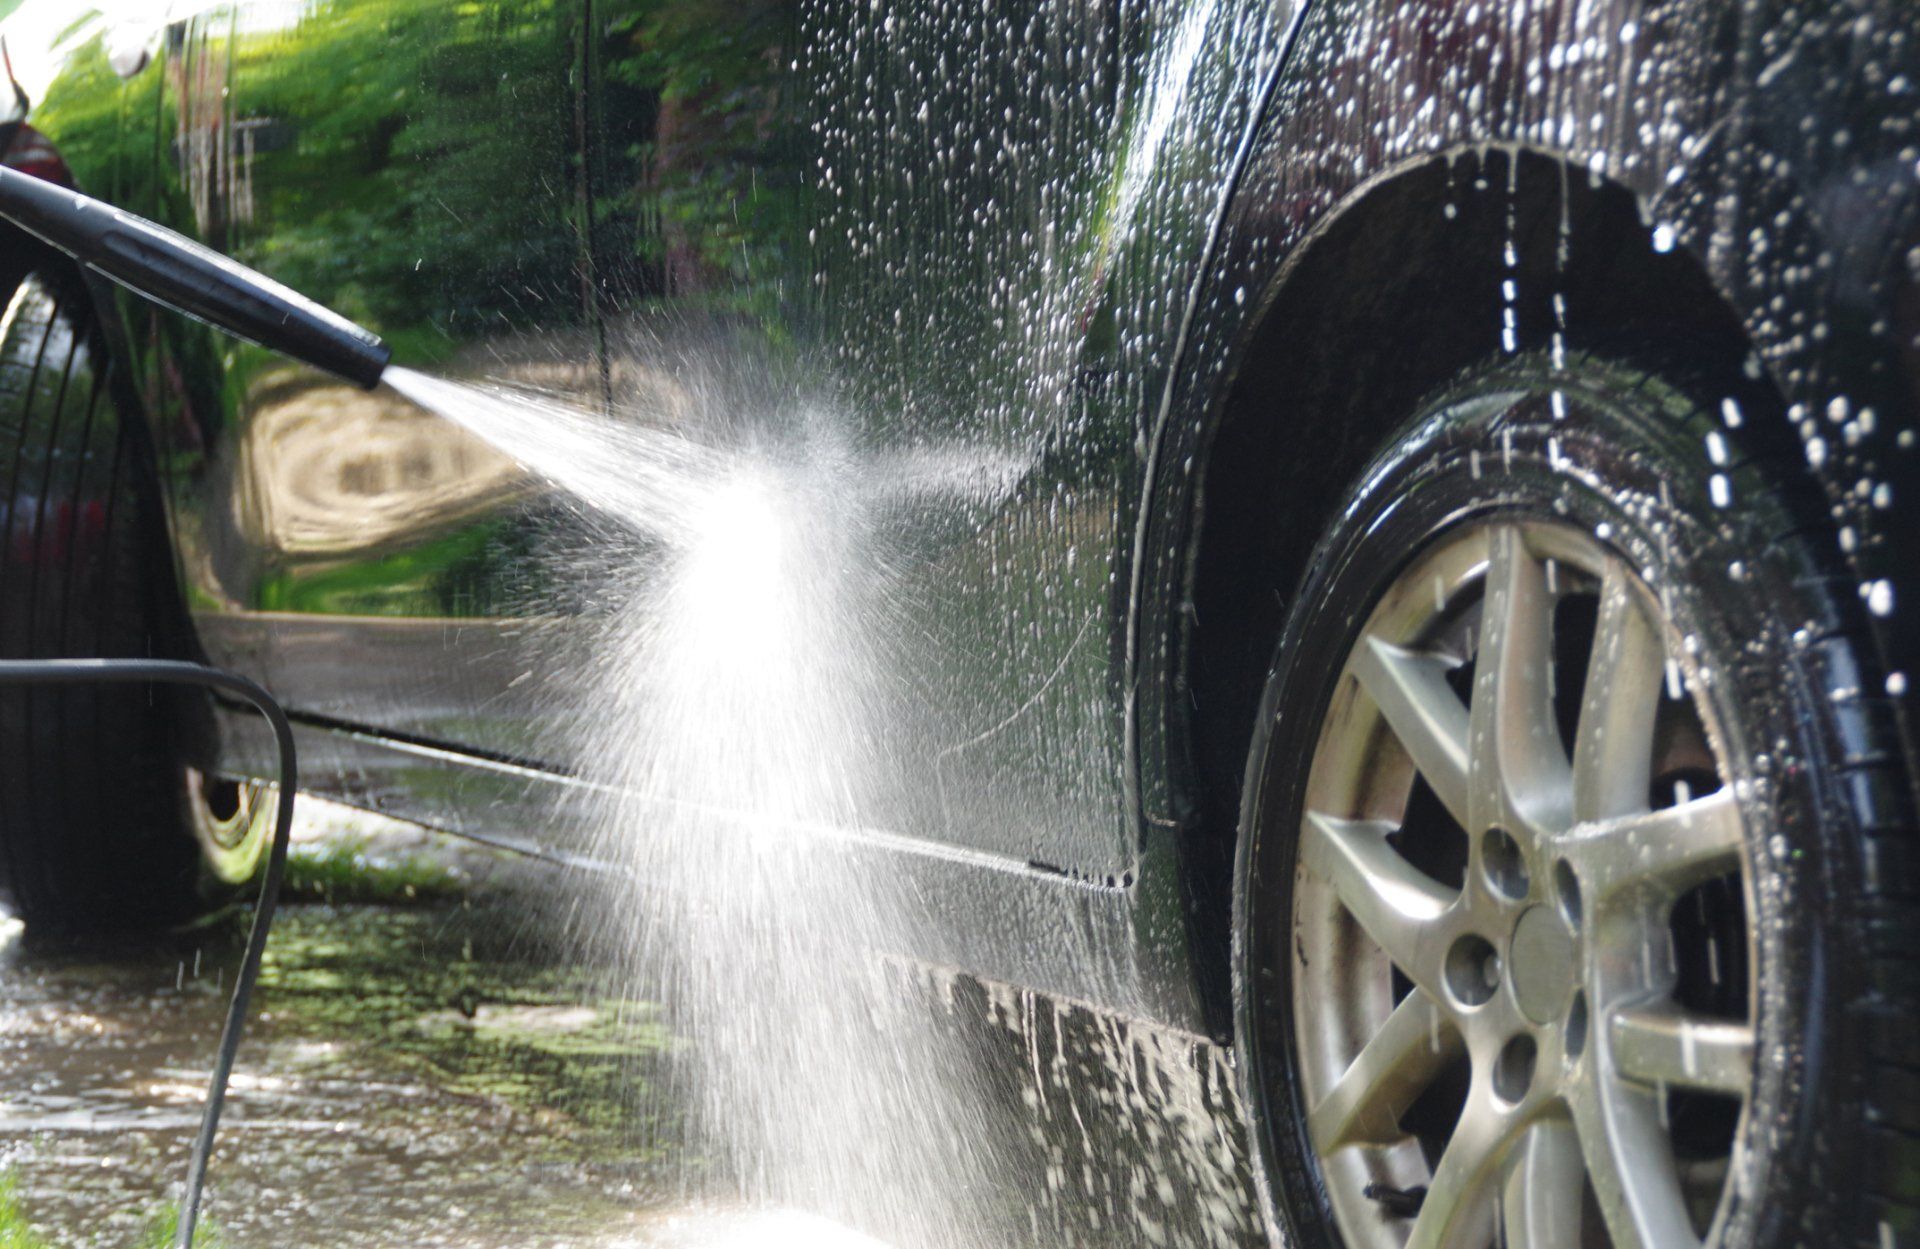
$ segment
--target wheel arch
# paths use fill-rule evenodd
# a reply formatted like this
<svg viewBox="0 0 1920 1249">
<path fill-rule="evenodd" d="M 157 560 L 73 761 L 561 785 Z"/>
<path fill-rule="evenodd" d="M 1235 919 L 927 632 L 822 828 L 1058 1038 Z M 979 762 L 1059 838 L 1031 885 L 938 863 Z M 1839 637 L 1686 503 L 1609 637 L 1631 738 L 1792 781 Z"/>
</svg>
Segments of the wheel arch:
<svg viewBox="0 0 1920 1249">
<path fill-rule="evenodd" d="M 1590 199 L 1598 215 L 1573 223 L 1576 238 L 1612 227 L 1627 276 L 1674 278 L 1623 283 L 1619 299 L 1589 302 L 1579 333 L 1606 330 L 1596 311 L 1619 317 L 1622 338 L 1650 326 L 1669 355 L 1695 329 L 1723 344 L 1714 361 L 1782 410 L 1780 420 L 1746 422 L 1741 440 L 1778 448 L 1787 474 L 1816 484 L 1849 581 L 1876 609 L 1869 623 L 1901 732 L 1910 802 L 1920 765 L 1911 725 L 1920 669 L 1920 564 L 1903 554 L 1920 515 L 1920 119 L 1910 103 L 1920 52 L 1898 0 L 1866 0 L 1846 14 L 1682 0 L 1653 12 L 1634 0 L 1517 9 L 1439 1 L 1311 0 L 1289 49 L 1167 371 L 1164 397 L 1146 430 L 1147 474 L 1133 549 L 1127 647 L 1129 764 L 1143 832 L 1143 880 L 1176 880 L 1190 924 L 1186 936 L 1212 1031 L 1224 1037 L 1223 836 L 1196 803 L 1195 701 L 1221 657 L 1204 635 L 1231 636 L 1217 609 L 1222 518 L 1258 513 L 1258 496 L 1217 475 L 1256 379 L 1327 393 L 1345 364 L 1344 420 L 1292 419 L 1275 424 L 1320 455 L 1267 491 L 1304 530 L 1265 576 L 1230 575 L 1284 598 L 1339 486 L 1357 469 L 1355 448 L 1392 425 L 1392 387 L 1436 386 L 1467 330 L 1498 334 L 1500 305 L 1430 281 L 1427 307 L 1408 307 L 1422 276 L 1448 272 L 1438 206 L 1504 160 L 1515 182 L 1488 176 L 1486 190 L 1517 206 Z M 1403 345 L 1404 317 L 1435 329 L 1419 351 Z M 1369 366 L 1353 367 L 1355 335 L 1381 345 Z M 1911 852 L 1889 843 L 1890 864 Z M 1869 53 L 1880 73 L 1858 72 Z"/>
<path fill-rule="evenodd" d="M 1355 477 L 1424 397 L 1482 361 L 1553 345 L 1617 353 L 1657 367 L 1683 361 L 1693 383 L 1740 396 L 1745 407 L 1785 409 L 1755 358 L 1739 315 L 1690 251 L 1658 248 L 1631 189 L 1570 170 L 1553 154 L 1503 146 L 1408 162 L 1365 184 L 1319 221 L 1261 291 L 1224 383 L 1193 442 L 1179 611 L 1172 615 L 1165 661 L 1169 785 L 1196 972 L 1210 1032 L 1225 1030 L 1231 1010 L 1228 964 L 1240 781 L 1258 695 L 1275 643 L 1314 546 Z M 1786 453 L 1799 446 L 1785 421 L 1756 421 L 1754 427 Z"/>
</svg>

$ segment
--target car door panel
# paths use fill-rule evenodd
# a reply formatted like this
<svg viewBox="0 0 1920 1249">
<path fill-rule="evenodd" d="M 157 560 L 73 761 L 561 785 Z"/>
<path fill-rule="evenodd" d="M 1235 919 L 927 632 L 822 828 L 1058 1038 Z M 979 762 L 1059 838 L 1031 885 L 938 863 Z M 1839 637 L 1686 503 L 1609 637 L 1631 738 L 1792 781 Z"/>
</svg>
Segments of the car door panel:
<svg viewBox="0 0 1920 1249">
<path fill-rule="evenodd" d="M 582 333 L 569 67 L 576 12 L 560 0 L 511 0 L 468 6 L 358 0 L 319 6 L 261 1 L 212 7 L 169 29 L 161 62 L 167 191 L 188 210 L 171 223 L 374 327 L 407 357 L 452 360 L 509 339 Z M 528 665 L 516 652 L 523 592 L 514 558 L 538 526 L 542 489 L 498 451 L 386 391 L 363 392 L 249 345 L 212 340 L 194 361 L 156 334 L 147 371 L 218 380 L 197 402 L 167 404 L 165 468 L 196 630 L 211 659 L 262 675 L 297 712 L 369 729 L 499 751 L 537 753 L 534 722 L 509 691 Z"/>
<path fill-rule="evenodd" d="M 849 448 L 846 473 L 909 484 L 874 517 L 889 574 L 860 637 L 862 697 L 887 709 L 861 811 L 872 826 L 1116 883 L 1130 880 L 1140 841 L 1128 795 L 1126 625 L 1145 426 L 1175 350 L 1184 290 L 1202 258 L 1265 72 L 1282 49 L 1292 9 L 1262 4 L 1035 3 L 1010 13 L 934 10 L 896 21 L 860 5 L 612 0 L 492 0 L 451 10 L 426 0 L 339 0 L 319 6 L 253 1 L 212 7 L 168 30 L 160 57 L 155 199 L 177 225 L 372 327 L 408 362 L 449 375 L 538 385 L 619 420 L 676 418 L 694 438 L 736 438 L 744 422 L 775 445 Z M 385 391 L 366 394 L 164 314 L 148 313 L 136 366 L 153 403 L 188 601 L 208 656 L 261 676 L 311 722 L 567 770 L 583 643 L 603 629 L 579 566 L 550 556 L 592 543 L 592 521 L 496 451 Z"/>
</svg>

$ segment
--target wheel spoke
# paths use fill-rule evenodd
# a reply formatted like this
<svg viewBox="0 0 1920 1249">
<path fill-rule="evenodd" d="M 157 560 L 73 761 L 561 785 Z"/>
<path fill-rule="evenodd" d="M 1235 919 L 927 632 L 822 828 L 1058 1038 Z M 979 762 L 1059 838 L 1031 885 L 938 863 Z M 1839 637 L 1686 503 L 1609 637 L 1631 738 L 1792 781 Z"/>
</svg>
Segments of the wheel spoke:
<svg viewBox="0 0 1920 1249">
<path fill-rule="evenodd" d="M 1723 788 L 1704 796 L 1661 809 L 1577 828 L 1563 845 L 1581 861 L 1583 879 L 1601 897 L 1635 884 L 1655 890 L 1664 896 L 1676 896 L 1694 885 L 1737 870 L 1744 836 L 1738 807 L 1732 788 Z"/>
<path fill-rule="evenodd" d="M 1611 1021 L 1611 1046 L 1615 1069 L 1623 1077 L 1651 1086 L 1681 1086 L 1745 1098 L 1751 1087 L 1754 1040 L 1753 1030 L 1748 1024 L 1694 1017 L 1668 1005 L 1618 1012 Z"/>
<path fill-rule="evenodd" d="M 1699 1237 L 1694 1233 L 1655 1091 L 1600 1075 L 1593 1079 L 1584 1095 L 1573 1098 L 1574 1117 L 1589 1177 L 1614 1249 L 1698 1249 Z"/>
<path fill-rule="evenodd" d="M 1477 1090 L 1470 1097 L 1446 1146 L 1407 1243 L 1407 1249 L 1484 1249 L 1492 1240 L 1495 1220 L 1499 1154 L 1509 1127 L 1491 1106 L 1485 1093 Z"/>
<path fill-rule="evenodd" d="M 1415 983 L 1433 992 L 1438 989 L 1431 971 L 1440 957 L 1434 929 L 1457 895 L 1413 866 L 1387 841 L 1395 826 L 1381 821 L 1344 820 L 1309 811 L 1302 825 L 1301 867 L 1330 884 L 1343 905 L 1386 954 Z"/>
<path fill-rule="evenodd" d="M 1406 1137 L 1398 1119 L 1447 1064 L 1463 1053 L 1463 1040 L 1437 1003 L 1418 987 L 1409 993 L 1308 1117 L 1309 1134 L 1316 1150 L 1323 1155 L 1352 1144 L 1390 1145 Z"/>
<path fill-rule="evenodd" d="M 1584 696 L 1575 740 L 1573 770 L 1573 819 L 1596 820 L 1645 810 L 1648 805 L 1653 751 L 1652 737 L 1662 684 L 1664 648 L 1620 560 L 1608 559 L 1604 573 L 1596 629 L 1587 670 Z"/>
<path fill-rule="evenodd" d="M 1465 827 L 1468 814 L 1468 714 L 1466 706 L 1447 683 L 1448 661 L 1439 656 L 1408 650 L 1369 636 L 1356 648 L 1352 660 L 1352 672 L 1376 705 L 1422 777 L 1454 818 Z"/>
<path fill-rule="evenodd" d="M 1570 1120 L 1546 1118 L 1530 1128 L 1515 1149 L 1509 1163 L 1502 1204 L 1505 1249 L 1563 1249 L 1580 1243 L 1582 1189 L 1585 1181 L 1585 1166 L 1576 1132 Z"/>
<path fill-rule="evenodd" d="M 1469 830 L 1502 825 L 1517 833 L 1526 827 L 1556 829 L 1568 823 L 1569 767 L 1553 713 L 1550 668 L 1553 603 L 1542 564 L 1526 549 L 1521 530 L 1508 524 L 1491 530 L 1469 731 Z"/>
</svg>

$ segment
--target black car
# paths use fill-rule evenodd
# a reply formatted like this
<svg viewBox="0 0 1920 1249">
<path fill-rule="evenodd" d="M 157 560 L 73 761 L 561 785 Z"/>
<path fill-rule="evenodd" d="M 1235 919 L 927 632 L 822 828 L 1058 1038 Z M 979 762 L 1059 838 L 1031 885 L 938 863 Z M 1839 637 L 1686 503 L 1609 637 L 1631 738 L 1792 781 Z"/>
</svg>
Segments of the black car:
<svg viewBox="0 0 1920 1249">
<path fill-rule="evenodd" d="M 1890 1248 L 1920 1241 L 1915 681 L 1920 657 L 1920 12 L 1903 0 L 1166 0 L 905 6 L 813 0 L 236 0 L 146 27 L 83 27 L 44 96 L 6 130 L 6 162 L 164 222 L 373 327 L 408 366 L 509 391 L 426 389 L 466 424 L 443 422 L 389 387 L 367 393 L 104 287 L 23 235 L 6 237 L 0 329 L 0 654 L 199 657 L 267 683 L 299 723 L 304 784 L 343 801 L 544 854 L 603 862 L 620 854 L 593 827 L 607 795 L 779 815 L 919 900 L 914 956 L 1232 1046 L 1269 1227 L 1288 1245 Z M 258 865 L 272 743 L 240 707 L 136 691 L 0 692 L 0 884 L 30 927 L 162 925 L 199 912 Z"/>
</svg>

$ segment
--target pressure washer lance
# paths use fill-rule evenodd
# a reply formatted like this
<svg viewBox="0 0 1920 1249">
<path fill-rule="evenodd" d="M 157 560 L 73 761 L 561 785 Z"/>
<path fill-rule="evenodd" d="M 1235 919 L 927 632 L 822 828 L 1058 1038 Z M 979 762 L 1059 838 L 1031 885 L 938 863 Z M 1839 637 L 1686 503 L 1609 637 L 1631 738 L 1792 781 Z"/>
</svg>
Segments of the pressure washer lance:
<svg viewBox="0 0 1920 1249">
<path fill-rule="evenodd" d="M 390 358 L 390 349 L 376 336 L 334 312 L 259 273 L 154 222 L 38 178 L 0 166 L 0 215 L 91 269 L 145 297 L 239 337 L 283 353 L 371 390 L 378 385 Z"/>
<path fill-rule="evenodd" d="M 277 702 L 261 686 L 242 676 L 189 662 L 166 659 L 0 659 L 0 684 L 36 685 L 110 683 L 158 683 L 202 686 L 240 697 L 261 711 L 272 727 L 279 753 L 279 784 L 275 829 L 260 894 L 221 1035 L 200 1128 L 191 1155 L 175 1231 L 175 1249 L 191 1249 L 207 1167 L 232 1069 L 276 908 L 289 847 L 297 776 L 295 746 L 289 721 Z"/>
</svg>

